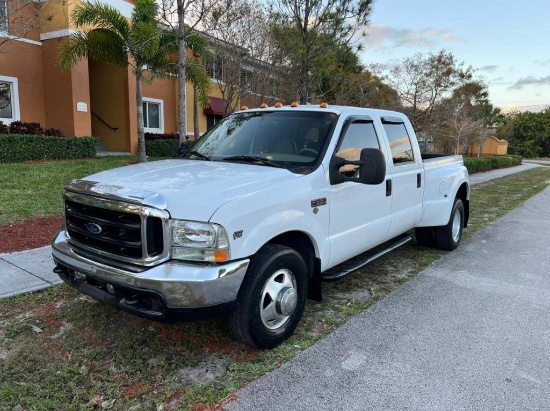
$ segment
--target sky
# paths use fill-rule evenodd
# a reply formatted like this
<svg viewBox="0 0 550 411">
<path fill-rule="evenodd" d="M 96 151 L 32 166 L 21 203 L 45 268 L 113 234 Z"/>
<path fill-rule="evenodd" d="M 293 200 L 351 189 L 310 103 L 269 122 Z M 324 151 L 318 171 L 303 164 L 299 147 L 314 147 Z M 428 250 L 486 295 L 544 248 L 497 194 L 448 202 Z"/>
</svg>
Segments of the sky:
<svg viewBox="0 0 550 411">
<path fill-rule="evenodd" d="M 488 86 L 490 101 L 505 111 L 515 107 L 520 110 L 539 111 L 550 104 L 550 0 L 528 0 L 518 1 L 500 0 L 375 0 L 366 37 L 362 41 L 364 48 L 360 55 L 363 65 L 396 63 L 419 52 L 425 54 L 443 49 L 454 54 L 456 60 L 476 69 L 476 75 L 482 77 Z"/>
</svg>

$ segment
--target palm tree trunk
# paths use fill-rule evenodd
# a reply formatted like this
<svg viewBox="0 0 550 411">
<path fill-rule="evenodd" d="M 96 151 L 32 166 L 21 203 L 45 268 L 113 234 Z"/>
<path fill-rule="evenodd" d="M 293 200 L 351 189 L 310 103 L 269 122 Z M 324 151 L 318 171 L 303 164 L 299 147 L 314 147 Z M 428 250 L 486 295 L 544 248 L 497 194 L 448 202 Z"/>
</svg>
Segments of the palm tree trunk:
<svg viewBox="0 0 550 411">
<path fill-rule="evenodd" d="M 199 126 L 199 117 L 198 112 L 199 106 L 198 102 L 197 89 L 195 86 L 193 89 L 193 97 L 194 115 L 194 119 L 193 117 L 194 123 L 194 137 L 196 141 L 199 137 L 200 135 Z"/>
<path fill-rule="evenodd" d="M 179 61 L 178 68 L 178 127 L 179 141 L 181 143 L 187 140 L 186 131 L 187 131 L 186 116 L 186 67 L 187 59 L 186 61 L 185 16 L 185 7 L 184 0 L 177 0 L 178 28 L 178 57 Z"/>
<path fill-rule="evenodd" d="M 142 83 L 142 69 L 140 65 L 136 69 L 136 89 L 137 111 L 137 121 L 138 143 L 138 156 L 137 160 L 139 164 L 140 163 L 147 162 L 147 158 L 145 145 L 144 130 L 143 102 Z"/>
</svg>

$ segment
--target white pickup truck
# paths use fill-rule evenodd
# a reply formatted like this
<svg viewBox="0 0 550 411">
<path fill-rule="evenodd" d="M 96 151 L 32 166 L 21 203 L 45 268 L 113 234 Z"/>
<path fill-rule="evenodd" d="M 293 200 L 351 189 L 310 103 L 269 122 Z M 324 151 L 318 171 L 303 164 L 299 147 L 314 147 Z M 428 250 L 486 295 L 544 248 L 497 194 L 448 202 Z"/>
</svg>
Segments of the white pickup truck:
<svg viewBox="0 0 550 411">
<path fill-rule="evenodd" d="M 233 337 L 253 347 L 272 348 L 290 336 L 300 321 L 307 298 L 321 300 L 321 282 L 339 279 L 411 239 L 408 231 L 415 229 L 418 243 L 452 251 L 459 243 L 469 215 L 469 181 L 461 156 L 437 156 L 422 158 L 413 128 L 406 116 L 398 112 L 324 105 L 316 106 L 283 106 L 241 110 L 224 119 L 176 159 L 139 164 L 102 172 L 67 184 L 64 189 L 65 228 L 52 240 L 55 270 L 64 281 L 90 296 L 134 314 L 156 320 L 200 319 L 226 315 Z M 359 255 L 365 256 L 351 268 L 344 262 Z M 376 247 L 374 256 L 365 252 Z"/>
</svg>

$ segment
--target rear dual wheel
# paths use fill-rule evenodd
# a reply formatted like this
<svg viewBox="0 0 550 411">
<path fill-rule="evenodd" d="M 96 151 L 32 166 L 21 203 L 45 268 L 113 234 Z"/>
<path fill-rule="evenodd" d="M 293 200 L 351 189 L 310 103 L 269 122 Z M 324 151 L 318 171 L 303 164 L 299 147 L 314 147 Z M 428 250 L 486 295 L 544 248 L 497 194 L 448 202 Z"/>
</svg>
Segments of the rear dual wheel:
<svg viewBox="0 0 550 411">
<path fill-rule="evenodd" d="M 465 215 L 464 206 L 462 200 L 458 198 L 456 198 L 452 209 L 448 223 L 444 226 L 436 227 L 435 232 L 435 237 L 438 249 L 441 249 L 451 251 L 457 248 L 462 237 Z"/>
<path fill-rule="evenodd" d="M 435 247 L 444 250 L 451 251 L 457 248 L 462 238 L 465 217 L 464 204 L 460 198 L 456 198 L 453 205 L 448 223 L 444 226 L 430 227 L 416 227 L 415 232 L 416 240 L 419 245 L 429 247 Z"/>
</svg>

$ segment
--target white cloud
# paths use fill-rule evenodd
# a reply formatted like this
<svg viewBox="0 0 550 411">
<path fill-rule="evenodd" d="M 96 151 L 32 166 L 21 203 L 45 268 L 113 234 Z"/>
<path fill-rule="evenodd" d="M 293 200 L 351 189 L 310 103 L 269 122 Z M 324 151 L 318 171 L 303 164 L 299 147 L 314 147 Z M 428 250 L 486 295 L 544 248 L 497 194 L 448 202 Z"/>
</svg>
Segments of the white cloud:
<svg viewBox="0 0 550 411">
<path fill-rule="evenodd" d="M 367 45 L 380 50 L 386 50 L 397 47 L 432 47 L 444 42 L 456 42 L 461 41 L 448 31 L 430 28 L 426 28 L 418 30 L 412 29 L 404 29 L 391 27 L 383 25 L 371 25 L 366 31 L 365 41 Z"/>
<path fill-rule="evenodd" d="M 478 69 L 481 71 L 485 71 L 491 73 L 495 71 L 498 67 L 497 65 L 486 65 L 488 66 L 484 66 Z"/>
<path fill-rule="evenodd" d="M 550 85 L 550 76 L 543 77 L 539 77 L 530 76 L 522 78 L 521 78 L 515 82 L 512 86 L 508 87 L 509 90 L 517 90 L 521 89 L 525 86 L 532 85 L 540 86 L 541 85 Z"/>
<path fill-rule="evenodd" d="M 533 63 L 544 67 L 545 66 L 550 65 L 550 59 L 546 60 L 542 60 L 538 59 L 533 62 Z"/>
</svg>

